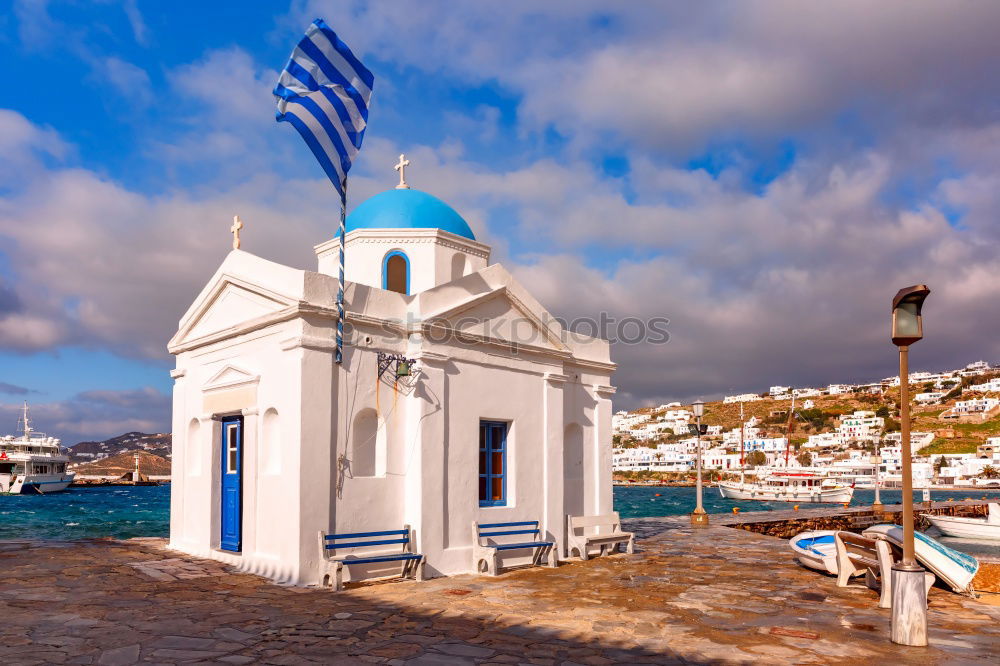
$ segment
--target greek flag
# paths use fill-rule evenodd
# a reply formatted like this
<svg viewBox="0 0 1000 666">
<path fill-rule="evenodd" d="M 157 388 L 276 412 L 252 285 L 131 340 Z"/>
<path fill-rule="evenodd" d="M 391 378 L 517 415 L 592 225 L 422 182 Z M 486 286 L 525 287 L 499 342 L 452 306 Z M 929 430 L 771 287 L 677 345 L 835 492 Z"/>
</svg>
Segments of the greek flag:
<svg viewBox="0 0 1000 666">
<path fill-rule="evenodd" d="M 276 120 L 290 122 L 303 138 L 341 196 L 342 200 L 346 199 L 346 177 L 355 156 L 361 147 L 368 116 L 368 106 L 374 82 L 373 74 L 358 60 L 347 46 L 322 19 L 316 19 L 308 28 L 303 38 L 294 49 L 273 92 L 277 99 Z"/>
</svg>

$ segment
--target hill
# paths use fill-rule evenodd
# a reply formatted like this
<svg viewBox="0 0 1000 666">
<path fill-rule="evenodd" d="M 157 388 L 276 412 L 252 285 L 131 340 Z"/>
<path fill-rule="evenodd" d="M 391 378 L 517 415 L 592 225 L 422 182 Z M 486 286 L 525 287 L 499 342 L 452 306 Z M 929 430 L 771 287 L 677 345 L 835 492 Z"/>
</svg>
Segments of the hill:
<svg viewBox="0 0 1000 666">
<path fill-rule="evenodd" d="M 74 472 L 80 475 L 120 476 L 135 469 L 134 451 L 129 451 L 110 456 L 99 461 L 82 464 L 73 468 Z M 164 457 L 143 451 L 139 451 L 140 458 L 139 463 L 141 474 L 156 476 L 167 475 L 171 474 L 171 462 Z"/>
<path fill-rule="evenodd" d="M 69 448 L 71 462 L 89 462 L 123 453 L 137 450 L 146 451 L 162 458 L 171 458 L 171 433 L 160 433 L 150 434 L 138 432 L 130 432 L 102 441 L 89 441 L 81 442 Z"/>
<path fill-rule="evenodd" d="M 987 438 L 1000 435 L 1000 413 L 987 414 L 985 418 L 974 418 L 959 420 L 941 418 L 942 414 L 953 408 L 958 401 L 987 396 L 998 397 L 996 393 L 978 393 L 956 390 L 942 402 L 932 405 L 911 404 L 911 430 L 915 432 L 930 432 L 936 434 L 932 443 L 919 451 L 923 456 L 947 453 L 974 453 Z M 892 387 L 883 394 L 851 393 L 797 398 L 795 405 L 796 417 L 792 441 L 793 446 L 805 442 L 809 435 L 831 432 L 837 427 L 837 417 L 860 410 L 868 410 L 886 418 L 887 431 L 899 430 L 899 398 L 898 387 Z M 744 418 L 756 417 L 760 420 L 759 427 L 763 436 L 784 436 L 787 429 L 787 411 L 791 405 L 791 399 L 766 399 L 743 404 Z M 740 427 L 740 404 L 719 401 L 705 402 L 703 424 L 720 425 L 727 431 Z M 653 407 L 644 407 L 631 412 L 651 414 L 654 418 L 662 413 L 664 409 Z M 651 442 L 678 440 L 689 435 L 666 435 Z M 912 383 L 910 389 L 910 398 L 928 387 Z M 640 445 L 644 443 L 626 438 L 621 441 L 624 446 Z M 803 406 L 808 399 L 813 406 L 807 410 Z M 710 440 L 721 439 L 717 436 L 706 438 Z M 691 410 L 691 405 L 682 405 L 686 409 Z"/>
</svg>

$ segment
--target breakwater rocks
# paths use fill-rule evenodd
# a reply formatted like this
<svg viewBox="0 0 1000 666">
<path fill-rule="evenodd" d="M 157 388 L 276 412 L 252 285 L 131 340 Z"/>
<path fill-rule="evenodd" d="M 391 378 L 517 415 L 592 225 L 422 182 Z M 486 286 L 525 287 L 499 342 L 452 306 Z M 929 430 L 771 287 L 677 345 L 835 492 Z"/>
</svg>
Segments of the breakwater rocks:
<svg viewBox="0 0 1000 666">
<path fill-rule="evenodd" d="M 886 505 L 879 511 L 871 507 L 846 508 L 838 511 L 834 509 L 818 510 L 814 509 L 798 512 L 793 510 L 769 512 L 766 519 L 741 520 L 739 516 L 727 517 L 726 524 L 735 528 L 787 539 L 807 530 L 839 530 L 859 532 L 873 525 L 887 523 L 900 524 L 902 520 L 902 505 Z M 915 524 L 917 529 L 922 531 L 931 525 L 921 514 L 949 515 L 973 517 L 985 517 L 988 505 L 983 502 L 935 502 L 931 509 L 924 503 L 914 504 Z M 762 515 L 758 512 L 754 518 Z"/>
</svg>

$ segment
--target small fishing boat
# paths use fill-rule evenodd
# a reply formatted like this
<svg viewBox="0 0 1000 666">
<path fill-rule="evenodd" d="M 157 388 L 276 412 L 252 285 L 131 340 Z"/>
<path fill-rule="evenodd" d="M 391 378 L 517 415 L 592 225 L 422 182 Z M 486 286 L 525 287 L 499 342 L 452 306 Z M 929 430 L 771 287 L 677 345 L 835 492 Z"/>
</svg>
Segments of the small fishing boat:
<svg viewBox="0 0 1000 666">
<path fill-rule="evenodd" d="M 930 571 L 947 584 L 956 592 L 970 595 L 974 594 L 972 583 L 979 568 L 979 562 L 975 557 L 948 547 L 920 532 L 914 532 L 914 550 L 916 559 Z M 870 538 L 882 538 L 902 548 L 903 540 L 903 528 L 897 525 L 883 524 L 873 526 L 863 531 L 863 535 Z"/>
<path fill-rule="evenodd" d="M 843 485 L 831 479 L 811 473 L 775 473 L 761 480 L 746 483 L 742 480 L 738 482 L 721 481 L 717 483 L 722 498 L 741 500 L 773 501 L 803 503 L 842 503 L 851 501 L 854 491 L 853 486 Z"/>
<path fill-rule="evenodd" d="M 982 518 L 937 515 L 929 514 L 922 514 L 929 522 L 946 536 L 983 540 L 1000 540 L 1000 503 L 988 503 L 988 517 Z"/>
<path fill-rule="evenodd" d="M 803 532 L 791 538 L 789 542 L 800 563 L 807 567 L 836 575 L 838 571 L 835 540 L 836 530 L 816 530 Z"/>
</svg>

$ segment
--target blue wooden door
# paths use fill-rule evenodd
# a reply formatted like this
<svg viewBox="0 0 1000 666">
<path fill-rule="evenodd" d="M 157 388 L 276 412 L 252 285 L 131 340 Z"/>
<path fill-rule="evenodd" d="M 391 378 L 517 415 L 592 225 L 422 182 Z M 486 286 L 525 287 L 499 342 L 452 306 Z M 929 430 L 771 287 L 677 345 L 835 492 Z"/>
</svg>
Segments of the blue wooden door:
<svg viewBox="0 0 1000 666">
<path fill-rule="evenodd" d="M 221 549 L 236 552 L 241 551 L 242 523 L 242 417 L 230 417 L 224 419 L 222 423 L 221 489 Z"/>
</svg>

